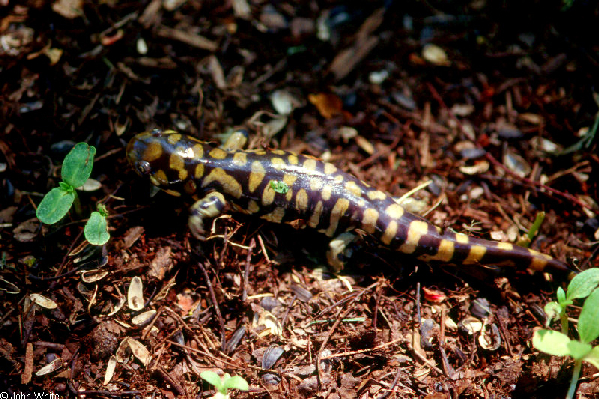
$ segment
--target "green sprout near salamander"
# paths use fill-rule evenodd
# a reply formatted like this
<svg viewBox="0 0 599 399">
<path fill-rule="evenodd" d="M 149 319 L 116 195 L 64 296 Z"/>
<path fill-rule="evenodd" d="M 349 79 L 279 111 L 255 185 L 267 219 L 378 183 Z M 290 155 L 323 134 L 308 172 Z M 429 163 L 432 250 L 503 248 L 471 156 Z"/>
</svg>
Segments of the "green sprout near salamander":
<svg viewBox="0 0 599 399">
<path fill-rule="evenodd" d="M 84 185 L 89 178 L 93 167 L 93 160 L 96 153 L 96 148 L 85 143 L 77 143 L 65 157 L 61 171 L 61 176 L 62 180 L 59 185 L 48 192 L 44 197 L 37 208 L 36 215 L 39 220 L 46 224 L 54 224 L 61 220 L 69 211 L 77 198 L 76 189 Z M 103 245 L 109 240 L 110 236 L 107 230 L 107 223 L 106 218 L 108 214 L 106 208 L 102 204 L 98 204 L 98 210 L 92 213 L 84 228 L 84 236 L 92 245 Z"/>
</svg>

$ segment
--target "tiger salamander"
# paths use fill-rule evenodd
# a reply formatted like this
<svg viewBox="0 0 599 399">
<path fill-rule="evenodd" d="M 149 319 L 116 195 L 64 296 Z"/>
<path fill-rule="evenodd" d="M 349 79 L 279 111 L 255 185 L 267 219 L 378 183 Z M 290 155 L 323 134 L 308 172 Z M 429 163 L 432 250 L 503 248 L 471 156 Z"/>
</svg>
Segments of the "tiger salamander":
<svg viewBox="0 0 599 399">
<path fill-rule="evenodd" d="M 455 264 L 468 264 L 517 266 L 536 271 L 549 270 L 566 272 L 570 270 L 565 264 L 547 255 L 509 243 L 484 240 L 449 231 L 443 232 L 422 218 L 406 211 L 391 196 L 340 170 L 332 164 L 321 161 L 313 157 L 280 150 L 239 150 L 214 147 L 207 143 L 173 131 L 154 130 L 135 136 L 127 145 L 127 158 L 140 175 L 148 176 L 153 184 L 173 195 L 187 194 L 197 200 L 190 210 L 189 223 L 192 233 L 201 238 L 205 232 L 205 220 L 217 217 L 229 208 L 235 211 L 256 215 L 271 222 L 292 224 L 296 228 L 311 227 L 333 238 L 328 256 L 329 263 L 337 269 L 342 266 L 341 258 L 347 246 L 356 236 L 346 233 L 358 228 L 375 237 L 382 245 L 425 261 L 438 261 Z"/>
</svg>

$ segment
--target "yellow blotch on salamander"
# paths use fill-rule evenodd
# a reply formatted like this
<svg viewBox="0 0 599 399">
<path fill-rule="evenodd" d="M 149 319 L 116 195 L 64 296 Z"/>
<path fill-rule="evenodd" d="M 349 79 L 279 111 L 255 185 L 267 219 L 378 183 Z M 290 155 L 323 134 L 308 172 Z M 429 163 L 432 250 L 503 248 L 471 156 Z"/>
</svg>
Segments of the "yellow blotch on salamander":
<svg viewBox="0 0 599 399">
<path fill-rule="evenodd" d="M 332 188 L 330 185 L 326 185 L 322 188 L 321 195 L 322 199 L 326 201 L 330 199 L 332 194 Z"/>
<path fill-rule="evenodd" d="M 290 203 L 293 197 L 293 190 L 292 188 L 297 179 L 297 176 L 290 174 L 285 174 L 283 177 L 283 182 L 288 188 L 288 189 L 285 195 L 286 195 L 286 200 Z"/>
<path fill-rule="evenodd" d="M 370 208 L 366 208 L 368 209 L 364 210 L 362 221 L 362 229 L 367 232 L 371 234 L 375 232 L 376 225 L 379 217 L 379 213 L 376 209 Z"/>
<path fill-rule="evenodd" d="M 308 196 L 306 191 L 302 188 L 297 192 L 296 197 L 296 209 L 303 211 L 307 210 L 308 204 Z"/>
<path fill-rule="evenodd" d="M 281 223 L 282 220 L 285 214 L 285 208 L 281 207 L 278 207 L 268 214 L 262 216 L 262 218 L 268 221 L 276 223 Z"/>
<path fill-rule="evenodd" d="M 325 174 L 331 174 L 336 172 L 337 170 L 337 166 L 336 168 L 333 164 L 327 163 L 325 163 L 324 166 L 324 170 Z"/>
<path fill-rule="evenodd" d="M 362 191 L 360 187 L 354 182 L 352 181 L 348 181 L 350 182 L 345 183 L 345 189 L 357 197 L 361 197 L 362 193 Z"/>
<path fill-rule="evenodd" d="M 194 148 L 187 145 L 177 145 L 175 149 L 174 153 L 180 156 L 181 158 L 186 159 L 194 159 L 198 157 L 195 153 Z"/>
<path fill-rule="evenodd" d="M 498 248 L 504 250 L 508 251 L 512 251 L 514 248 L 513 244 L 512 244 L 508 242 L 498 242 L 497 245 Z"/>
<path fill-rule="evenodd" d="M 264 188 L 262 198 L 262 203 L 265 207 L 273 203 L 276 193 L 274 189 L 269 185 L 268 185 Z"/>
<path fill-rule="evenodd" d="M 322 201 L 318 201 L 311 216 L 309 220 L 309 225 L 314 228 L 315 227 L 319 224 L 321 215 L 323 208 L 323 203 Z"/>
<path fill-rule="evenodd" d="M 328 236 L 333 236 L 337 230 L 338 224 L 341 218 L 346 212 L 349 206 L 349 201 L 344 198 L 339 198 L 336 202 L 331 213 L 330 225 L 329 226 L 325 233 Z"/>
<path fill-rule="evenodd" d="M 428 223 L 419 220 L 410 222 L 408 228 L 407 237 L 404 243 L 400 247 L 399 249 L 402 253 L 409 254 L 413 253 L 418 245 L 420 238 L 428 233 Z"/>
<path fill-rule="evenodd" d="M 250 200 L 248 204 L 248 208 L 247 210 L 251 213 L 255 213 L 259 212 L 260 208 L 260 207 L 256 201 L 252 200 Z"/>
<path fill-rule="evenodd" d="M 453 242 L 443 238 L 440 242 L 437 254 L 433 255 L 423 255 L 419 257 L 422 260 L 432 260 L 446 262 L 450 262 L 453 257 L 455 247 Z"/>
<path fill-rule="evenodd" d="M 164 133 L 168 133 L 170 134 L 166 135 L 167 139 L 167 142 L 172 145 L 174 145 L 180 141 L 182 137 L 182 135 L 177 133 L 169 133 L 174 131 L 168 131 Z"/>
<path fill-rule="evenodd" d="M 314 192 L 319 192 L 322 187 L 324 183 L 323 182 L 320 178 L 318 178 L 312 177 L 314 178 L 310 178 L 309 183 L 310 190 L 311 190 Z"/>
<path fill-rule="evenodd" d="M 239 167 L 243 166 L 248 162 L 247 158 L 247 154 L 244 152 L 238 151 L 233 155 L 233 159 L 232 161 L 234 165 Z"/>
<path fill-rule="evenodd" d="M 371 200 L 383 200 L 387 197 L 386 194 L 381 191 L 376 190 L 374 191 L 370 191 L 367 193 L 367 197 Z"/>
<path fill-rule="evenodd" d="M 272 158 L 270 162 L 273 168 L 278 170 L 282 169 L 285 165 L 285 161 L 283 159 L 279 158 Z"/>
<path fill-rule="evenodd" d="M 253 193 L 263 181 L 266 175 L 266 171 L 264 167 L 260 161 L 254 161 L 251 165 L 251 172 L 249 176 L 248 188 L 250 193 Z"/>
<path fill-rule="evenodd" d="M 529 267 L 531 270 L 538 271 L 542 271 L 546 266 L 548 262 L 552 260 L 552 259 L 549 255 L 542 254 L 534 250 L 529 250 L 529 252 L 534 256 Z"/>
<path fill-rule="evenodd" d="M 391 217 L 391 218 L 398 219 L 402 217 L 404 212 L 404 209 L 398 204 L 394 203 L 387 207 L 385 211 L 387 215 Z"/>
<path fill-rule="evenodd" d="M 209 156 L 216 159 L 225 159 L 228 153 L 225 151 L 219 148 L 214 148 L 209 152 Z"/>
<path fill-rule="evenodd" d="M 219 183 L 222 187 L 223 192 L 236 198 L 241 198 L 242 194 L 242 188 L 239 182 L 231 176 L 226 173 L 223 169 L 219 168 L 215 168 L 204 178 L 202 183 L 202 187 L 206 187 L 209 183 L 215 182 Z"/>
<path fill-rule="evenodd" d="M 244 150 L 244 152 L 256 154 L 255 155 L 263 156 L 261 155 L 266 155 L 266 151 L 263 149 L 247 149 L 249 150 Z"/>
<path fill-rule="evenodd" d="M 203 158 L 204 157 L 204 153 L 203 146 L 199 144 L 194 144 L 192 148 L 193 149 L 194 157 L 197 159 Z"/>
<path fill-rule="evenodd" d="M 483 257 L 485 254 L 487 250 L 486 249 L 483 245 L 476 244 L 471 246 L 467 257 L 462 263 L 467 265 L 470 264 L 475 264 L 479 262 Z"/>
<path fill-rule="evenodd" d="M 157 170 L 150 178 L 153 184 L 159 186 L 168 185 L 169 182 L 167 177 L 164 171 L 162 170 Z"/>
<path fill-rule="evenodd" d="M 457 243 L 463 244 L 467 244 L 469 242 L 469 238 L 466 234 L 460 233 L 456 233 L 455 235 L 455 239 Z"/>
<path fill-rule="evenodd" d="M 304 161 L 303 166 L 307 171 L 315 171 L 316 169 L 317 164 L 316 160 L 312 159 L 309 158 Z"/>
<path fill-rule="evenodd" d="M 296 165 L 300 162 L 299 161 L 298 157 L 294 154 L 288 154 L 288 162 L 291 164 Z"/>
<path fill-rule="evenodd" d="M 293 198 L 294 193 L 292 189 L 290 188 L 285 195 L 286 200 L 289 204 Z"/>
<path fill-rule="evenodd" d="M 199 180 L 200 179 L 203 177 L 204 171 L 204 165 L 200 163 L 199 163 L 195 166 L 194 173 L 194 178 Z"/>
<path fill-rule="evenodd" d="M 161 143 L 157 142 L 150 142 L 146 147 L 143 152 L 142 159 L 148 162 L 151 162 L 161 157 L 163 153 L 163 148 Z"/>
<path fill-rule="evenodd" d="M 172 153 L 169 158 L 169 168 L 175 171 L 177 171 L 178 175 L 178 180 L 183 180 L 187 178 L 188 174 L 187 170 L 185 167 L 185 162 L 183 158 L 177 153 Z"/>
<path fill-rule="evenodd" d="M 384 244 L 389 245 L 394 238 L 396 237 L 398 229 L 398 224 L 396 220 L 391 220 L 388 224 L 382 237 L 381 236 L 381 240 Z"/>
</svg>

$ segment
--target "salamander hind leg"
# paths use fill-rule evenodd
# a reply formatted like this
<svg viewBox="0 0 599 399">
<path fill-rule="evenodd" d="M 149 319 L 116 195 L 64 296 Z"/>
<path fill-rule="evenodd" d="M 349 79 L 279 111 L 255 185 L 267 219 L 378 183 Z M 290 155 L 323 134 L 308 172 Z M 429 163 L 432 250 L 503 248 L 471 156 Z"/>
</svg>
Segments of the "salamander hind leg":
<svg viewBox="0 0 599 399">
<path fill-rule="evenodd" d="M 205 239 L 205 230 L 204 223 L 205 219 L 212 219 L 221 215 L 225 209 L 227 203 L 223 195 L 218 192 L 211 192 L 203 198 L 194 203 L 190 209 L 190 212 L 188 222 L 189 227 L 193 235 L 197 238 L 203 240 Z"/>
<path fill-rule="evenodd" d="M 337 272 L 343 269 L 345 262 L 351 255 L 351 250 L 349 247 L 352 243 L 356 241 L 357 237 L 354 233 L 345 232 L 332 239 L 329 244 L 329 249 L 327 252 L 327 259 L 330 266 Z"/>
</svg>

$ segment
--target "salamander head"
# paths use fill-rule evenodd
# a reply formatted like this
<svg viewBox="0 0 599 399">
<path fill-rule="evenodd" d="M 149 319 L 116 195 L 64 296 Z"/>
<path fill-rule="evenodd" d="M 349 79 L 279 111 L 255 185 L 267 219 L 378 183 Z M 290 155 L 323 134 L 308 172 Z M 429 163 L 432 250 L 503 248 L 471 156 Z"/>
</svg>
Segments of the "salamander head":
<svg viewBox="0 0 599 399">
<path fill-rule="evenodd" d="M 136 135 L 128 144 L 126 150 L 127 159 L 139 175 L 148 177 L 154 185 L 161 187 L 173 184 L 179 182 L 177 166 L 171 163 L 172 154 L 177 143 L 181 140 L 181 135 L 171 130 L 163 131 L 156 129 L 155 130 Z"/>
</svg>

